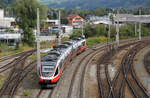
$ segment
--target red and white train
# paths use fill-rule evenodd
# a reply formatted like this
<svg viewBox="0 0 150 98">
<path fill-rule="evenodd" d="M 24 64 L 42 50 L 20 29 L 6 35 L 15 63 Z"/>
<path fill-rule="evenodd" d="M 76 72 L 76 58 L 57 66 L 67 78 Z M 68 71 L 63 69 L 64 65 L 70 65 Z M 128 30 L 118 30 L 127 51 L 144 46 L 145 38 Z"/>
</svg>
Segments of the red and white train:
<svg viewBox="0 0 150 98">
<path fill-rule="evenodd" d="M 58 81 L 59 80 L 62 73 L 66 65 L 68 65 L 69 62 L 77 55 L 81 53 L 86 49 L 86 44 L 85 46 L 86 41 L 85 38 L 81 37 L 77 37 L 75 38 L 74 38 L 70 41 L 65 42 L 62 44 L 55 47 L 54 48 L 50 53 L 41 60 L 41 66 L 37 68 L 39 78 L 41 86 L 42 87 L 53 87 Z"/>
</svg>

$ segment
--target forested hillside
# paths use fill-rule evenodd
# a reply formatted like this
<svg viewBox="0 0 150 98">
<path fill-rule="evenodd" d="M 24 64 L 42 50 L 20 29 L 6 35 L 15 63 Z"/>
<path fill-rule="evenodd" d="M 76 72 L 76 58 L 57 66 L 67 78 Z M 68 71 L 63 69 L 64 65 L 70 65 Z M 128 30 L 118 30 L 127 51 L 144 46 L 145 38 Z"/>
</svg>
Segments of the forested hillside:
<svg viewBox="0 0 150 98">
<path fill-rule="evenodd" d="M 99 7 L 108 7 L 112 8 L 116 7 L 131 8 L 144 7 L 142 6 L 146 7 L 144 6 L 150 6 L 150 0 L 38 0 L 38 1 L 43 3 L 49 6 L 57 8 L 63 8 L 68 9 L 72 8 L 91 9 L 95 9 Z"/>
</svg>

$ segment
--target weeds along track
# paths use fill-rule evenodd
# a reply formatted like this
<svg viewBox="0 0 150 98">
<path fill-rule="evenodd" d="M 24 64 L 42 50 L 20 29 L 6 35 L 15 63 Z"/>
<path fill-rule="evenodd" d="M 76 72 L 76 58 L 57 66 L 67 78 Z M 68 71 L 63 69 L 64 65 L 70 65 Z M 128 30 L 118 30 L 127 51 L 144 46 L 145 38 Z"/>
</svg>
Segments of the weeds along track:
<svg viewBox="0 0 150 98">
<path fill-rule="evenodd" d="M 37 64 L 33 63 L 29 64 L 28 66 L 24 66 L 25 62 L 27 58 L 28 57 L 34 53 L 34 51 L 30 51 L 27 53 L 23 55 L 25 56 L 19 57 L 21 58 L 16 61 L 16 65 L 14 66 L 13 67 L 10 73 L 9 74 L 8 78 L 5 80 L 5 82 L 0 90 L 0 97 L 2 97 L 4 95 L 9 95 L 10 97 L 8 98 L 12 98 L 19 84 L 30 71 L 32 71 L 32 70 L 35 66 Z"/>
<path fill-rule="evenodd" d="M 99 89 L 99 93 L 100 91 L 99 96 L 101 98 L 112 98 L 110 97 L 116 98 L 114 97 L 119 98 L 118 96 L 120 92 L 119 93 L 120 89 L 118 89 L 121 85 L 125 85 L 119 81 L 123 80 L 121 81 L 125 82 L 125 78 L 124 80 L 123 76 L 124 78 L 123 74 L 120 74 L 123 69 L 121 69 L 121 66 L 118 70 L 113 80 L 114 81 L 109 81 L 111 80 L 108 72 L 108 67 L 109 61 L 116 52 L 115 48 L 114 50 L 109 51 L 102 56 L 101 57 L 99 60 L 99 64 L 97 66 L 97 77 Z M 126 47 L 128 47 L 132 45 L 136 45 L 136 44 L 140 43 L 140 41 L 136 41 L 131 43 L 130 42 L 127 44 L 125 44 L 121 46 L 116 50 L 119 51 L 125 48 Z M 121 90 L 124 92 L 122 88 Z M 124 96 L 119 97 L 121 98 Z M 120 85 L 119 87 L 117 86 Z"/>
</svg>

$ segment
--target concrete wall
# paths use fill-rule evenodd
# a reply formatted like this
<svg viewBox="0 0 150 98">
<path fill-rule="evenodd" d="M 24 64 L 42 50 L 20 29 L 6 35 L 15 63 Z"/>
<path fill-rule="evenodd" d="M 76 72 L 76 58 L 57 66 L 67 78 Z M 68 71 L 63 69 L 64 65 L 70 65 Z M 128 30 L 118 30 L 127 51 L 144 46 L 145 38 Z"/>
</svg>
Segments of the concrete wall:
<svg viewBox="0 0 150 98">
<path fill-rule="evenodd" d="M 3 19 L 4 17 L 4 10 L 2 9 L 0 9 L 0 19 Z"/>
<path fill-rule="evenodd" d="M 15 34 L 10 34 L 4 33 L 6 34 L 0 34 L 0 39 L 21 39 L 21 34 L 13 33 Z"/>
</svg>

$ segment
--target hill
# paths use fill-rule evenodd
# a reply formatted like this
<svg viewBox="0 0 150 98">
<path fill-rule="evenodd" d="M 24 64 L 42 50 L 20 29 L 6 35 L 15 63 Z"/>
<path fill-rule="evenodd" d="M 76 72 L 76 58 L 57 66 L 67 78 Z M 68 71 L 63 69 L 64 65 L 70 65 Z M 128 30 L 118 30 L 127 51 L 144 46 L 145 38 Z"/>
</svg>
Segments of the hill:
<svg viewBox="0 0 150 98">
<path fill-rule="evenodd" d="M 52 7 L 57 8 L 63 8 L 68 9 L 72 8 L 87 9 L 95 9 L 99 7 L 116 8 L 114 7 L 130 8 L 145 7 L 150 6 L 150 0 L 37 0 L 40 2 Z"/>
</svg>

